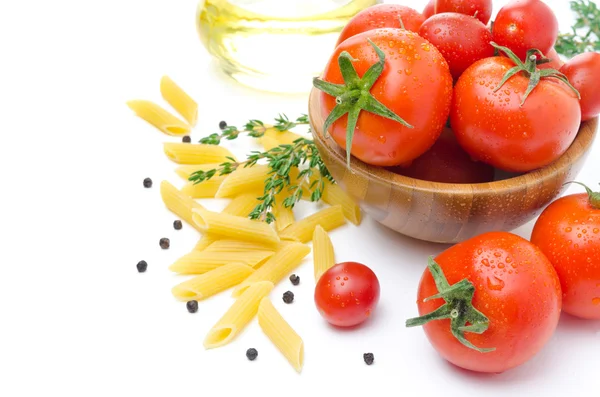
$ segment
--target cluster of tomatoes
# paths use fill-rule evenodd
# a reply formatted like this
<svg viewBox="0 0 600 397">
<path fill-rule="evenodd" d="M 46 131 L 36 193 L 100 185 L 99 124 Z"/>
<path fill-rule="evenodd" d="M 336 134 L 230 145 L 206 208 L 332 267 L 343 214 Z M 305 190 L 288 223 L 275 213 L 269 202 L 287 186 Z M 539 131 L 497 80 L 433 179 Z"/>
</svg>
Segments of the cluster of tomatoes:
<svg viewBox="0 0 600 397">
<path fill-rule="evenodd" d="M 450 183 L 479 183 L 494 180 L 494 168 L 513 173 L 523 173 L 543 167 L 558 159 L 569 147 L 577 135 L 581 122 L 600 114 L 600 53 L 584 53 L 563 64 L 553 47 L 558 35 L 558 22 L 553 12 L 542 0 L 513 0 L 500 10 L 491 24 L 492 0 L 432 0 L 422 14 L 403 5 L 383 4 L 368 8 L 355 16 L 344 29 L 320 80 L 315 78 L 315 86 L 321 90 L 321 112 L 327 120 L 325 129 L 342 148 L 365 163 L 392 168 L 394 172 L 420 179 Z"/>
<path fill-rule="evenodd" d="M 520 173 L 546 166 L 561 156 L 575 139 L 581 123 L 600 114 L 600 53 L 580 54 L 564 64 L 553 48 L 558 34 L 558 23 L 552 10 L 540 0 L 513 0 L 500 10 L 494 23 L 488 26 L 492 12 L 492 0 L 432 0 L 422 13 L 401 5 L 377 5 L 358 14 L 345 28 L 321 79 L 315 79 L 314 86 L 322 91 L 321 111 L 326 119 L 324 130 L 350 155 L 372 165 L 388 167 L 399 173 L 421 179 L 451 183 L 474 183 L 492 181 L 496 169 Z M 455 245 L 430 260 L 419 285 L 417 302 L 420 317 L 407 320 L 407 326 L 422 326 L 433 347 L 447 360 L 469 370 L 498 373 L 525 363 L 544 347 L 557 327 L 561 311 L 586 319 L 600 320 L 600 195 L 584 185 L 586 193 L 563 197 L 546 208 L 536 223 L 530 241 L 506 232 L 489 232 Z M 361 323 L 376 305 L 380 287 L 374 274 L 363 266 L 342 264 L 323 275 L 314 294 L 318 308 L 328 321 L 341 326 Z M 358 308 L 352 305 L 354 288 L 342 288 L 347 281 L 365 293 Z"/>
</svg>

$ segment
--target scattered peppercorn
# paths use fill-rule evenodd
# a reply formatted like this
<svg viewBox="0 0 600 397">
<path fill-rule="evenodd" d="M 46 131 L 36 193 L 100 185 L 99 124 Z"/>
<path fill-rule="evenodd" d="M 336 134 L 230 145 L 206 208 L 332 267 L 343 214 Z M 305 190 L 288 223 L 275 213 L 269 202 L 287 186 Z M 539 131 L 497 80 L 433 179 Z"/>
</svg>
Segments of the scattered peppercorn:
<svg viewBox="0 0 600 397">
<path fill-rule="evenodd" d="M 374 357 L 373 353 L 365 353 L 364 355 L 363 353 L 363 358 L 366 364 L 368 365 L 372 365 L 374 362 Z"/>
<path fill-rule="evenodd" d="M 191 137 L 188 135 L 184 136 L 183 135 L 182 142 L 185 143 L 191 143 Z"/>
<path fill-rule="evenodd" d="M 288 291 L 283 294 L 283 301 L 287 304 L 288 304 L 292 303 L 294 299 L 294 294 L 290 291 Z"/>
<path fill-rule="evenodd" d="M 161 238 L 159 242 L 161 248 L 164 249 L 169 249 L 170 245 L 170 240 L 167 238 Z"/>
<path fill-rule="evenodd" d="M 146 271 L 147 269 L 147 262 L 143 260 L 142 260 L 137 263 L 137 269 L 139 273 L 142 273 Z"/>
<path fill-rule="evenodd" d="M 149 178 L 145 178 L 143 181 L 143 186 L 146 188 L 151 188 L 153 183 L 151 179 Z"/>
<path fill-rule="evenodd" d="M 176 220 L 173 222 L 173 226 L 175 230 L 181 230 L 182 228 L 182 222 L 180 220 Z"/>
<path fill-rule="evenodd" d="M 186 306 L 189 313 L 196 313 L 198 310 L 198 302 L 195 300 L 191 300 L 186 303 Z"/>
<path fill-rule="evenodd" d="M 300 282 L 300 277 L 295 274 L 292 274 L 289 278 L 290 282 L 295 286 L 297 286 Z"/>
<path fill-rule="evenodd" d="M 257 358 L 258 354 L 257 350 L 253 348 L 249 348 L 246 352 L 246 357 L 251 361 L 253 361 Z"/>
<path fill-rule="evenodd" d="M 220 121 L 219 126 L 220 129 L 223 130 L 227 127 L 227 125 L 226 121 Z"/>
</svg>

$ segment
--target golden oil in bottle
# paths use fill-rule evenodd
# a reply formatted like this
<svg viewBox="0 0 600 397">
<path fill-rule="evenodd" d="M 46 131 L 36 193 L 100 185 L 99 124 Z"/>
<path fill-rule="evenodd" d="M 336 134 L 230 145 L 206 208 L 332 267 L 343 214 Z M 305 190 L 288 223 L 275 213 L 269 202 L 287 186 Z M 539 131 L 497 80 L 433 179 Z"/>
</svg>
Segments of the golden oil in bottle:
<svg viewBox="0 0 600 397">
<path fill-rule="evenodd" d="M 333 50 L 341 30 L 354 15 L 363 9 L 381 2 L 377 0 L 204 0 L 199 3 L 196 19 L 198 32 L 204 46 L 218 61 L 224 72 L 241 83 L 262 90 L 277 92 L 308 92 L 312 85 L 312 78 L 320 74 Z"/>
</svg>

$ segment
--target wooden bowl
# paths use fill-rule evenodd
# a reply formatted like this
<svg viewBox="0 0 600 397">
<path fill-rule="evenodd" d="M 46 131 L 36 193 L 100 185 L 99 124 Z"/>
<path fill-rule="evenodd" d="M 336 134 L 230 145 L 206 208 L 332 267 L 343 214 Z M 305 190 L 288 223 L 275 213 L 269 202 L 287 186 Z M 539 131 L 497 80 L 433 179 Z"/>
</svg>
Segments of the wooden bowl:
<svg viewBox="0 0 600 397">
<path fill-rule="evenodd" d="M 309 114 L 315 143 L 326 165 L 340 186 L 358 202 L 364 211 L 380 223 L 400 233 L 421 240 L 442 243 L 456 243 L 488 231 L 509 231 L 522 225 L 540 214 L 545 207 L 564 191 L 564 183 L 574 179 L 582 167 L 595 137 L 598 124 L 598 117 L 583 123 L 574 142 L 564 155 L 549 166 L 512 178 L 488 183 L 470 184 L 450 184 L 424 181 L 396 174 L 379 167 L 369 165 L 353 157 L 351 161 L 351 170 L 347 168 L 344 150 L 339 147 L 331 137 L 325 138 L 323 133 L 324 118 L 320 115 L 320 94 L 313 88 L 309 101 Z"/>
</svg>

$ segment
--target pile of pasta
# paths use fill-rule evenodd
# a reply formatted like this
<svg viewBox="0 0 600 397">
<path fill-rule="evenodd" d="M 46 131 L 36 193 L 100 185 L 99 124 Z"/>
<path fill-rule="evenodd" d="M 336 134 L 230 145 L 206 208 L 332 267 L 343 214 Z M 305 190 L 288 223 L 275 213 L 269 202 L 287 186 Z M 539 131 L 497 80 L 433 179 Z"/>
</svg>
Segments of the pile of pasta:
<svg viewBox="0 0 600 397">
<path fill-rule="evenodd" d="M 321 199 L 330 206 L 302 219 L 295 219 L 292 209 L 284 207 L 285 191 L 277 196 L 274 211 L 275 225 L 247 218 L 249 214 L 259 202 L 269 170 L 267 165 L 258 164 L 252 167 L 239 168 L 229 175 L 217 176 L 198 184 L 187 182 L 180 190 L 166 180 L 161 183 L 160 191 L 163 202 L 169 210 L 200 232 L 202 236 L 192 251 L 180 258 L 169 269 L 180 274 L 194 276 L 171 289 L 173 294 L 179 301 L 202 300 L 233 287 L 234 303 L 210 330 L 204 341 L 205 348 L 216 348 L 231 342 L 256 315 L 261 328 L 298 372 L 302 370 L 304 353 L 303 341 L 278 312 L 269 299 L 269 294 L 276 284 L 295 270 L 311 250 L 308 244 L 312 240 L 315 281 L 329 268 L 335 264 L 334 249 L 327 232 L 343 225 L 347 220 L 357 225 L 361 222 L 360 208 L 338 185 L 327 182 Z M 182 121 L 156 104 L 148 101 L 131 101 L 127 104 L 142 118 L 166 134 L 178 136 L 188 134 L 197 119 L 197 103 L 169 78 L 165 76 L 161 81 L 161 95 L 187 122 Z M 193 172 L 217 168 L 219 164 L 235 156 L 222 146 L 185 143 L 164 143 L 164 151 L 168 158 L 179 165 L 175 172 L 186 181 Z M 282 132 L 269 128 L 259 141 L 267 150 L 278 145 L 291 143 L 301 136 L 289 131 Z M 229 198 L 229 202 L 222 212 L 210 211 L 197 202 L 197 198 Z"/>
</svg>

